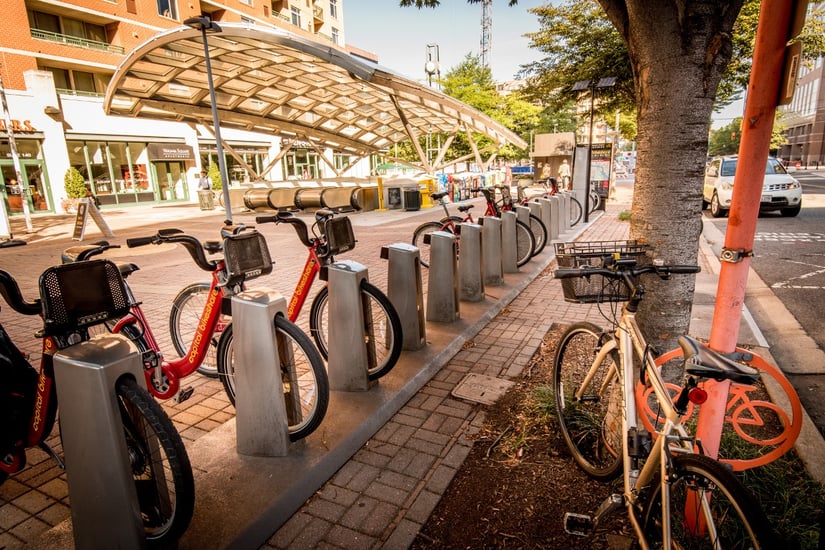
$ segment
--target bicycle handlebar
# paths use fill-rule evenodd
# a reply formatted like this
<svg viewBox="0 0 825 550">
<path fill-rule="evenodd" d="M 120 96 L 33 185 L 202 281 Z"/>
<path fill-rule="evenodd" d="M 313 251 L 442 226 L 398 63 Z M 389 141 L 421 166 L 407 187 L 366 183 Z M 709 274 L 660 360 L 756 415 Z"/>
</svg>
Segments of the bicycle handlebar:
<svg viewBox="0 0 825 550">
<path fill-rule="evenodd" d="M 40 298 L 28 303 L 23 297 L 18 284 L 14 278 L 6 271 L 0 269 L 0 294 L 11 308 L 24 315 L 37 315 L 41 313 L 41 305 Z"/>
<path fill-rule="evenodd" d="M 658 266 L 654 265 L 635 267 L 636 261 L 631 259 L 627 262 L 618 259 L 612 268 L 583 265 L 576 268 L 561 268 L 554 271 L 554 278 L 561 279 L 583 277 L 594 275 L 600 275 L 613 280 L 623 280 L 627 276 L 634 278 L 644 274 L 652 273 L 666 280 L 671 274 L 686 274 L 699 273 L 702 269 L 697 265 L 668 265 Z"/>
<path fill-rule="evenodd" d="M 212 272 L 217 269 L 218 261 L 207 260 L 202 243 L 195 237 L 184 233 L 180 230 L 176 229 L 160 229 L 155 235 L 148 237 L 138 237 L 126 239 L 126 243 L 129 248 L 139 247 L 151 244 L 176 243 L 182 244 L 188 252 L 197 266 L 205 271 Z"/>
<path fill-rule="evenodd" d="M 302 244 L 308 248 L 314 246 L 314 239 L 309 239 L 307 225 L 305 221 L 297 217 L 292 212 L 282 212 L 280 211 L 273 215 L 256 216 L 256 223 L 260 224 L 265 223 L 287 223 L 293 226 Z"/>
</svg>

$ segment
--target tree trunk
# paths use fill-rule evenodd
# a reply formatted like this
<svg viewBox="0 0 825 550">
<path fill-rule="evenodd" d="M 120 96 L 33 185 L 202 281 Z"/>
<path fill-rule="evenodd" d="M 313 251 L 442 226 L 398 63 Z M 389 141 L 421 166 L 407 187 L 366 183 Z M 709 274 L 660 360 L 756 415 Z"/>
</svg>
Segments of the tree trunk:
<svg viewBox="0 0 825 550">
<path fill-rule="evenodd" d="M 637 165 L 631 223 L 631 237 L 650 244 L 650 256 L 674 264 L 696 264 L 702 227 L 701 197 L 711 114 L 718 84 L 731 55 L 731 30 L 743 0 L 625 0 L 598 0 L 626 42 L 634 74 L 638 114 Z M 637 317 L 651 344 L 665 350 L 674 347 L 676 336 L 688 332 L 695 281 L 695 276 L 678 275 L 665 282 L 650 276 L 644 281 L 648 292 Z"/>
</svg>

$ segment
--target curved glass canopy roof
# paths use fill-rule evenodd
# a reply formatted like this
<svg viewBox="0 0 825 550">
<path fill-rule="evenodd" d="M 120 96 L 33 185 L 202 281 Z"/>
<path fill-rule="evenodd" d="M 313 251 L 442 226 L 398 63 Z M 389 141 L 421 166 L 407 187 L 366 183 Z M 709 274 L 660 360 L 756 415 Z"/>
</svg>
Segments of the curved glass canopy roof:
<svg viewBox="0 0 825 550">
<path fill-rule="evenodd" d="M 433 133 L 449 135 L 433 163 L 419 147 L 420 167 L 427 172 L 437 170 L 447 148 L 459 132 L 468 135 L 477 161 L 483 165 L 482 153 L 494 153 L 507 143 L 526 149 L 525 141 L 504 126 L 469 106 L 438 91 L 403 77 L 328 45 L 308 40 L 281 29 L 220 22 L 221 32 L 207 35 L 216 98 L 221 128 L 238 128 L 278 136 L 286 143 L 298 141 L 362 157 L 377 152 L 385 152 L 396 143 Z M 212 127 L 212 116 L 201 30 L 179 27 L 158 34 L 131 52 L 115 72 L 106 93 L 104 109 L 107 114 L 196 122 Z M 484 148 L 476 146 L 478 133 L 490 139 L 493 143 Z"/>
</svg>

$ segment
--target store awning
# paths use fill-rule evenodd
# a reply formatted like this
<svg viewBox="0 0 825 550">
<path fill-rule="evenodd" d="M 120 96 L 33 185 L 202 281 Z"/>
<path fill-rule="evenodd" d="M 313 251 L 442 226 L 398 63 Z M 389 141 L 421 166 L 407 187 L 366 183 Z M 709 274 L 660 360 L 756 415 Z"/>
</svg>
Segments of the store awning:
<svg viewBox="0 0 825 550">
<path fill-rule="evenodd" d="M 510 143 L 523 149 L 528 146 L 519 136 L 484 114 L 453 98 L 326 44 L 318 43 L 279 29 L 220 22 L 223 32 L 207 35 L 221 128 L 230 127 L 272 134 L 287 140 L 306 140 L 319 147 L 362 156 L 387 150 L 396 143 L 433 133 L 483 135 L 493 142 L 493 150 Z M 104 102 L 106 114 L 199 122 L 211 126 L 212 117 L 201 32 L 186 26 L 160 33 L 132 51 L 120 65 L 110 82 Z M 433 169 L 425 155 L 420 155 L 424 169 Z"/>
</svg>

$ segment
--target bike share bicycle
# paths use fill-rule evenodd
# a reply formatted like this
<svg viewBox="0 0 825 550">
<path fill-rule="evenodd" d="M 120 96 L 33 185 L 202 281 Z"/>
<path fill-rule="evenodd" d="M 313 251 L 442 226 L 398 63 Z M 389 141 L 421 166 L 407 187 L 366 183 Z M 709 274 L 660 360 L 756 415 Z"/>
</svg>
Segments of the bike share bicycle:
<svg viewBox="0 0 825 550">
<path fill-rule="evenodd" d="M 43 340 L 39 373 L 32 370 L 23 376 L 28 380 L 16 388 L 16 413 L 2 422 L 24 422 L 12 427 L 18 436 L 10 449 L 5 449 L 0 460 L 0 482 L 25 468 L 27 448 L 40 447 L 64 470 L 63 462 L 46 442 L 54 427 L 58 412 L 54 355 L 76 344 L 89 341 L 89 328 L 129 313 L 127 293 L 117 267 L 109 261 L 96 260 L 49 268 L 39 277 L 40 298 L 31 302 L 24 300 L 17 282 L 8 272 L 0 270 L 0 294 L 15 311 L 23 315 L 41 315 L 44 326 L 36 335 Z M 179 434 L 164 411 L 138 381 L 126 372 L 114 382 L 115 401 L 123 429 L 126 451 L 135 485 L 140 514 L 147 543 L 161 546 L 172 543 L 183 534 L 191 520 L 194 507 L 194 481 L 187 453 Z M 18 368 L 25 363 L 25 359 L 9 340 L 6 352 Z M 21 410 L 21 398 L 30 406 Z M 10 372 L 3 372 L 1 376 L 8 377 Z"/>
<path fill-rule="evenodd" d="M 431 199 L 438 201 L 444 211 L 445 215 L 440 221 L 430 221 L 420 225 L 413 231 L 412 244 L 419 248 L 421 266 L 429 267 L 430 252 L 428 235 L 436 231 L 444 231 L 455 235 L 460 243 L 460 232 L 457 224 L 464 223 L 475 223 L 469 211 L 473 206 L 472 204 L 458 205 L 459 211 L 465 214 L 463 218 L 450 214 L 447 208 L 449 201 L 449 192 L 431 193 Z M 532 258 L 536 249 L 534 236 L 529 226 L 520 221 L 516 220 L 516 265 L 521 268 Z M 501 217 L 495 206 L 493 191 L 483 188 L 481 190 L 486 200 L 486 209 L 483 216 Z"/>
<path fill-rule="evenodd" d="M 609 496 L 593 517 L 572 513 L 565 514 L 565 528 L 570 534 L 589 535 L 608 513 L 624 507 L 642 548 L 771 548 L 776 541 L 763 513 L 744 486 L 726 466 L 702 454 L 701 442 L 691 436 L 682 420 L 689 402 L 702 403 L 707 396 L 698 383 L 705 378 L 751 384 L 758 376 L 757 370 L 718 353 L 687 336 L 680 337 L 685 375 L 674 403 L 654 357 L 634 317 L 646 291 L 638 279 L 649 274 L 668 281 L 672 274 L 698 273 L 698 265 L 639 265 L 647 247 L 634 242 L 558 243 L 559 268 L 553 275 L 561 280 L 566 301 L 578 303 L 626 302 L 615 328 L 609 332 L 589 322 L 573 323 L 560 338 L 554 359 L 554 383 L 557 414 L 565 441 L 576 463 L 591 477 L 605 482 L 623 472 L 623 493 Z M 636 386 L 638 379 L 653 390 L 660 423 L 656 440 L 644 430 L 637 415 Z"/>
<path fill-rule="evenodd" d="M 270 272 L 272 265 L 265 240 L 261 234 L 242 225 L 221 228 L 222 241 L 202 241 L 177 229 L 162 229 L 152 236 L 127 239 L 127 246 L 132 247 L 170 243 L 181 244 L 199 268 L 212 274 L 212 282 L 187 286 L 173 301 L 172 317 L 182 320 L 188 317 L 182 312 L 187 311 L 194 317 L 194 297 L 204 296 L 202 292 L 192 293 L 191 289 L 206 286 L 208 291 L 190 333 L 184 334 L 183 326 L 170 322 L 173 340 L 190 341 L 181 359 L 166 359 L 143 311 L 127 283 L 126 288 L 131 308 L 125 316 L 107 324 L 113 333 L 122 333 L 135 343 L 142 355 L 147 385 L 152 393 L 160 399 L 176 398 L 180 402 L 191 396 L 192 388 L 181 388 L 181 380 L 195 372 L 213 347 L 227 361 L 232 361 L 231 297 L 244 290 L 246 281 Z M 276 315 L 274 321 L 277 337 L 284 351 L 279 360 L 284 389 L 282 398 L 287 402 L 289 439 L 293 442 L 306 437 L 319 426 L 327 410 L 329 395 L 329 384 L 323 361 L 315 347 L 302 330 L 282 315 Z M 113 247 L 106 242 L 73 247 L 64 253 L 64 261 L 81 261 Z M 231 402 L 235 404 L 234 375 L 230 381 L 223 375 L 222 381 Z M 118 266 L 125 279 L 139 267 L 129 262 Z M 206 253 L 214 254 L 223 251 L 225 256 L 212 260 L 207 259 Z"/>
</svg>

